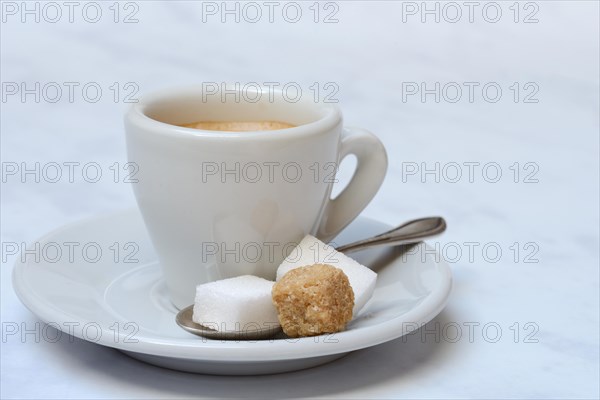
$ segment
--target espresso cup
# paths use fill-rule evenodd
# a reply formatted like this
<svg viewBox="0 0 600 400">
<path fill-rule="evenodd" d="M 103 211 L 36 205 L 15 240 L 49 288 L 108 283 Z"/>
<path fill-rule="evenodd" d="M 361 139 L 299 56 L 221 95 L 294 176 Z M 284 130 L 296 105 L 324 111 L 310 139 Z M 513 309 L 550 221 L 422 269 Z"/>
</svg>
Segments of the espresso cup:
<svg viewBox="0 0 600 400">
<path fill-rule="evenodd" d="M 295 102 L 288 101 L 282 92 L 269 88 L 257 89 L 252 95 L 235 93 L 235 87 L 226 88 L 226 93 L 203 92 L 202 86 L 168 90 L 145 96 L 128 110 L 125 120 L 128 159 L 138 167 L 137 180 L 133 187 L 137 202 L 158 257 L 172 302 L 180 309 L 193 303 L 196 285 L 220 279 L 249 274 L 273 280 L 279 264 L 307 233 L 326 241 L 331 240 L 363 210 L 379 189 L 387 170 L 387 157 L 383 145 L 374 135 L 363 129 L 342 127 L 342 113 L 337 106 L 301 99 Z M 295 126 L 287 129 L 241 132 L 200 130 L 183 126 L 198 121 L 281 121 Z M 331 196 L 337 168 L 342 159 L 351 153 L 357 157 L 356 169 L 351 180 L 334 200 Z"/>
</svg>

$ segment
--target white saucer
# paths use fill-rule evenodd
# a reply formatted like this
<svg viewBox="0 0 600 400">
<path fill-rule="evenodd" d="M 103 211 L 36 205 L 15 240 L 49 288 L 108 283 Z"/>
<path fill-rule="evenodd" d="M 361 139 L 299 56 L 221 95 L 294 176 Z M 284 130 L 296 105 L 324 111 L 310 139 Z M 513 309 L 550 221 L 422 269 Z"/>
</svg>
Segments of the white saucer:
<svg viewBox="0 0 600 400">
<path fill-rule="evenodd" d="M 332 361 L 354 350 L 370 347 L 402 336 L 436 316 L 446 304 L 451 288 L 451 273 L 449 268 L 430 248 L 425 253 L 425 244 L 420 244 L 408 251 L 400 249 L 375 249 L 353 254 L 354 258 L 378 272 L 377 286 L 373 297 L 346 331 L 331 335 L 297 339 L 277 339 L 257 341 L 226 341 L 203 339 L 181 329 L 175 322 L 176 309 L 169 301 L 156 257 L 138 210 L 127 211 L 87 220 L 55 230 L 39 240 L 42 257 L 36 260 L 34 255 L 27 255 L 24 263 L 20 258 L 13 271 L 13 285 L 18 296 L 28 309 L 48 324 L 80 338 L 120 350 L 137 359 L 163 367 L 190 372 L 231 375 L 250 375 L 285 372 L 307 368 Z M 387 224 L 359 217 L 335 241 L 338 245 L 380 233 L 390 228 Z M 57 259 L 56 247 L 61 248 L 63 254 Z M 96 256 L 96 248 L 102 249 L 102 256 Z"/>
</svg>

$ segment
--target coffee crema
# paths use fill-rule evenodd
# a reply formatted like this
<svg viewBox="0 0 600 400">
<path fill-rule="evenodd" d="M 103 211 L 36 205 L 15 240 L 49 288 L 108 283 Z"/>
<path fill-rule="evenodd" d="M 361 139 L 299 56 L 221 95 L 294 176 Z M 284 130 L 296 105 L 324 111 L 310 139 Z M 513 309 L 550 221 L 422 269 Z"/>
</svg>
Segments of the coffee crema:
<svg viewBox="0 0 600 400">
<path fill-rule="evenodd" d="M 234 132 L 244 132 L 263 131 L 287 129 L 295 127 L 296 126 L 284 122 L 276 121 L 198 121 L 196 122 L 181 125 L 181 126 L 191 128 L 202 130 Z"/>
</svg>

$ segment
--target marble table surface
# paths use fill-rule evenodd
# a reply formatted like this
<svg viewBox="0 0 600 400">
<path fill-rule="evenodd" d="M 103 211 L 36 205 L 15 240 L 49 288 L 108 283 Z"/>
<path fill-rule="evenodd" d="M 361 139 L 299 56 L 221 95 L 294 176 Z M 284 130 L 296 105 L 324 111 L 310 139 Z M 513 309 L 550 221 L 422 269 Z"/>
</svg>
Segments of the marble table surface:
<svg viewBox="0 0 600 400">
<path fill-rule="evenodd" d="M 367 1 L 253 3 L 173 1 L 91 2 L 2 2 L 1 36 L 2 269 L 1 273 L 1 398 L 201 398 L 206 397 L 455 398 L 599 398 L 599 5 L 596 1 L 480 2 L 473 3 Z M 58 343 L 34 339 L 38 321 L 18 300 L 11 286 L 11 272 L 16 258 L 11 245 L 30 242 L 66 223 L 136 205 L 130 186 L 113 173 L 126 162 L 122 117 L 128 101 L 157 88 L 204 82 L 270 82 L 302 88 L 302 95 L 340 101 L 346 124 L 367 127 L 385 143 L 391 161 L 385 183 L 363 215 L 391 223 L 426 215 L 442 214 L 450 224 L 447 234 L 431 242 L 450 263 L 455 285 L 447 308 L 424 328 L 410 336 L 361 351 L 322 367 L 292 373 L 255 377 L 202 376 L 171 371 L 140 363 L 114 350 L 64 336 Z M 96 163 L 103 175 L 97 181 L 78 168 L 70 180 L 66 163 Z M 342 164 L 340 185 L 349 178 L 352 164 Z M 56 180 L 49 169 L 60 164 L 62 176 Z"/>
</svg>

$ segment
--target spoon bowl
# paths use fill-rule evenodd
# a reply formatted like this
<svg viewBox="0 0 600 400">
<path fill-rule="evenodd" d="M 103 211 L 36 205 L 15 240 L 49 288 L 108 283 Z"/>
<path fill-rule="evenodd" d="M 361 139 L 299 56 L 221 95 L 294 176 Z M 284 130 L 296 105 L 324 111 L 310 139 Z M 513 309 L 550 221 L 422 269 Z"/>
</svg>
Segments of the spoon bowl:
<svg viewBox="0 0 600 400">
<path fill-rule="evenodd" d="M 194 322 L 192 318 L 193 312 L 193 305 L 191 305 L 181 310 L 180 310 L 176 316 L 176 321 L 179 326 L 185 330 L 196 335 L 211 339 L 226 340 L 255 340 L 268 339 L 273 337 L 277 334 L 281 332 L 281 327 L 274 327 L 251 329 L 246 329 L 239 331 L 218 331 Z"/>
</svg>

